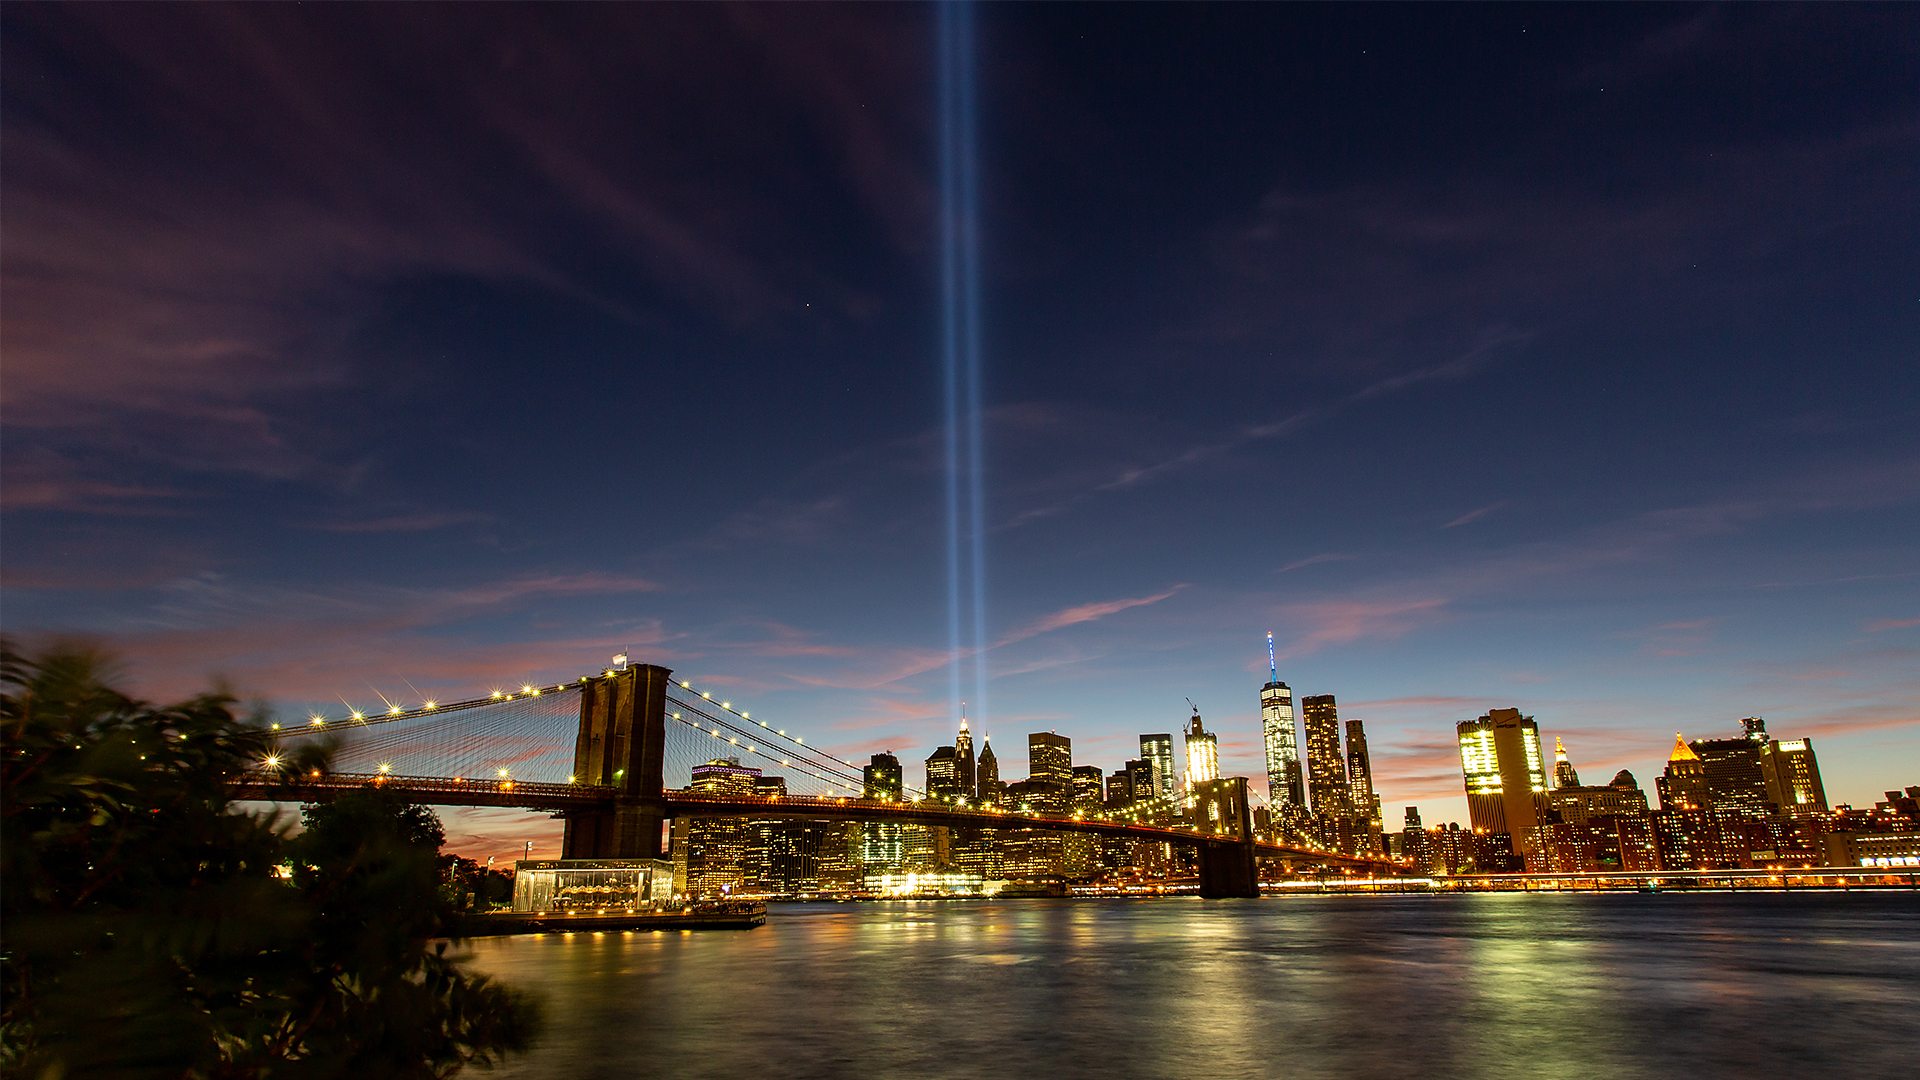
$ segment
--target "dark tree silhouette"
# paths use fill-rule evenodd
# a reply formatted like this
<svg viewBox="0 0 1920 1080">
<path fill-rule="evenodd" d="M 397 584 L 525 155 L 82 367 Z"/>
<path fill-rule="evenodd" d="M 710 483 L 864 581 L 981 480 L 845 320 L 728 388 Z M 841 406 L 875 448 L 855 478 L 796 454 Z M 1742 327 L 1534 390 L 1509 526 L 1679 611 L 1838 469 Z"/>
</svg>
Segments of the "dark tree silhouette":
<svg viewBox="0 0 1920 1080">
<path fill-rule="evenodd" d="M 525 1046 L 534 1017 L 531 1002 L 484 977 L 464 973 L 432 939 L 447 931 L 452 911 L 437 875 L 440 824 L 430 812 L 375 793 L 307 812 L 307 829 L 298 836 L 266 815 L 242 811 L 229 796 L 228 779 L 258 764 L 271 749 L 264 724 L 239 717 L 233 697 L 216 691 L 163 709 L 113 690 L 111 669 L 98 654 L 63 648 L 31 660 L 0 644 L 0 973 L 0 1065 L 21 1076 L 443 1076 Z"/>
</svg>

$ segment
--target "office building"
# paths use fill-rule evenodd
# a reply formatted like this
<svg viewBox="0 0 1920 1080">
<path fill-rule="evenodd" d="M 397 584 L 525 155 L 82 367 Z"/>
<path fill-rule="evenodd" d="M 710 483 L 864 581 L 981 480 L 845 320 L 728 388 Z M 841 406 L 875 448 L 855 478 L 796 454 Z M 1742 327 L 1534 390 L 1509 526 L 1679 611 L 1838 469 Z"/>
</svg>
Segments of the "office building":
<svg viewBox="0 0 1920 1080">
<path fill-rule="evenodd" d="M 1758 718 L 1748 718 L 1742 721 L 1743 735 L 1734 738 L 1693 740 L 1689 745 L 1699 759 L 1705 778 L 1704 805 L 1733 809 L 1754 818 L 1767 816 L 1769 798 L 1762 762 L 1767 743 L 1764 721 Z"/>
<path fill-rule="evenodd" d="M 1064 812 L 1072 798 L 1073 784 L 1073 771 L 1070 738 L 1051 732 L 1029 734 L 1029 780 L 1052 787 L 1055 794 L 1046 801 L 1049 812 Z"/>
<path fill-rule="evenodd" d="M 1270 680 L 1260 690 L 1260 704 L 1266 771 L 1269 788 L 1269 805 L 1276 817 L 1304 810 L 1306 805 L 1291 688 L 1278 679 L 1273 637 L 1270 631 L 1267 636 L 1270 666 Z"/>
<path fill-rule="evenodd" d="M 924 791 L 929 798 L 946 801 L 958 799 L 963 793 L 957 762 L 957 755 L 955 746 L 940 746 L 925 761 L 926 778 Z"/>
<path fill-rule="evenodd" d="M 1004 801 L 1006 794 L 1005 784 L 1000 779 L 996 756 L 990 742 L 990 736 L 983 738 L 983 743 L 977 764 L 977 776 L 976 799 L 983 804 L 998 805 Z"/>
<path fill-rule="evenodd" d="M 1168 734 L 1143 734 L 1139 737 L 1141 759 L 1147 762 L 1152 772 L 1152 795 L 1162 798 L 1171 798 L 1175 789 L 1175 768 L 1172 736 Z"/>
<path fill-rule="evenodd" d="M 1682 734 L 1676 732 L 1676 741 L 1663 775 L 1655 780 L 1662 811 L 1691 811 L 1704 809 L 1709 803 L 1706 773 L 1700 757 L 1687 742 Z M 1680 869 L 1692 863 L 1681 863 Z"/>
<path fill-rule="evenodd" d="M 1547 777 L 1536 722 L 1515 709 L 1495 709 L 1475 720 L 1459 722 L 1457 731 L 1470 818 L 1474 833 L 1481 836 L 1510 835 L 1513 856 L 1524 860 L 1532 830 L 1544 821 L 1546 810 Z M 1483 845 L 1482 855 L 1492 854 L 1494 849 Z"/>
<path fill-rule="evenodd" d="M 972 736 L 965 713 L 964 703 L 954 746 L 956 776 L 961 795 L 969 801 L 976 799 L 978 792 L 977 765 Z"/>
<path fill-rule="evenodd" d="M 1555 744 L 1554 787 L 1579 787 L 1579 778 L 1561 739 L 1556 737 Z"/>
<path fill-rule="evenodd" d="M 1828 807 L 1817 762 L 1810 739 L 1773 740 L 1768 743 L 1761 759 L 1763 775 L 1770 803 L 1779 815 L 1790 818 L 1800 818 L 1826 814 Z"/>
</svg>

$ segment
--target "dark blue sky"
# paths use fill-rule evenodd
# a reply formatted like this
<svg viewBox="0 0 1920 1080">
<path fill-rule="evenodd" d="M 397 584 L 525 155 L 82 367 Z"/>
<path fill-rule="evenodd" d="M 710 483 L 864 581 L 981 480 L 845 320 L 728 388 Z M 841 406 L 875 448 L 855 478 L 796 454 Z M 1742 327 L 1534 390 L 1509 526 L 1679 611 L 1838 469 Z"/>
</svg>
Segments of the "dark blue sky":
<svg viewBox="0 0 1920 1080">
<path fill-rule="evenodd" d="M 1229 768 L 1255 775 L 1265 630 L 1280 638 L 1282 678 L 1367 720 L 1384 797 L 1461 815 L 1451 724 L 1499 705 L 1526 709 L 1592 773 L 1655 773 L 1674 732 L 1724 734 L 1745 714 L 1816 741 L 1834 798 L 1859 801 L 1920 778 L 1920 74 L 1911 7 L 1065 6 L 981 8 L 978 27 L 989 730 L 1019 772 L 1025 731 L 1057 727 L 1085 758 L 1116 768 L 1136 732 L 1176 729 L 1190 695 L 1222 734 Z M 124 6 L 11 4 L 4 19 L 4 618 L 9 635 L 87 634 L 112 643 L 154 695 L 186 693 L 216 672 L 290 710 L 411 691 L 446 695 L 581 673 L 624 645 L 854 755 L 889 747 L 917 760 L 949 732 L 934 11 L 906 6 Z"/>
</svg>

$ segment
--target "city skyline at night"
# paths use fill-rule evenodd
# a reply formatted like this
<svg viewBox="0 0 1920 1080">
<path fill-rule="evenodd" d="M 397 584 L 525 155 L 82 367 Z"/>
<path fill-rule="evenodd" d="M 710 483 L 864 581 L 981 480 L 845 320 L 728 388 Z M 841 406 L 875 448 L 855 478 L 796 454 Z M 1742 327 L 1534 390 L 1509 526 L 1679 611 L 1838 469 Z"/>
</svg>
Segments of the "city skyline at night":
<svg viewBox="0 0 1920 1080">
<path fill-rule="evenodd" d="M 1347 10 L 980 8 L 971 113 L 942 95 L 938 13 L 917 7 L 72 8 L 9 4 L 5 37 L 4 585 L 9 636 L 95 639 L 124 658 L 133 686 L 159 700 L 199 691 L 215 674 L 289 718 L 570 679 L 619 650 L 731 695 L 856 762 L 890 748 L 914 771 L 970 705 L 972 738 L 1018 780 L 1028 733 L 1070 735 L 1077 761 L 1124 771 L 1146 733 L 1168 733 L 1183 770 L 1190 698 L 1229 776 L 1314 778 L 1311 738 L 1289 747 L 1263 716 L 1332 694 L 1340 723 L 1359 721 L 1382 820 L 1468 821 L 1456 725 L 1513 708 L 1565 743 L 1590 785 L 1627 768 L 1651 791 L 1674 737 L 1732 739 L 1746 716 L 1816 745 L 1827 802 L 1870 804 L 1920 761 L 1920 396 L 1914 389 L 1919 166 L 1910 21 L 1899 7 Z M 505 853 L 554 826 L 510 811 L 448 813 L 456 849 Z M 1322 729 L 1323 791 L 1352 769 Z M 973 238 L 948 289 L 944 226 Z M 948 295 L 978 319 L 949 353 Z M 972 133 L 961 158 L 943 159 L 947 126 Z"/>
</svg>

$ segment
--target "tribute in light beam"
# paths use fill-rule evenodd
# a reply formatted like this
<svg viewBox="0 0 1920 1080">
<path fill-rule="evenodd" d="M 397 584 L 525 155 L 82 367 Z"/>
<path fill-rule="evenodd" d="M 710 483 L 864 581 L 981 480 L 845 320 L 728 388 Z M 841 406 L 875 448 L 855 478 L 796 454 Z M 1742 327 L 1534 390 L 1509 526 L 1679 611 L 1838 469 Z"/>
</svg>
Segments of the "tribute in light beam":
<svg viewBox="0 0 1920 1080">
<path fill-rule="evenodd" d="M 963 667 L 971 664 L 975 716 L 986 719 L 985 523 L 980 331 L 977 155 L 973 10 L 968 3 L 946 3 L 940 7 L 939 34 L 941 217 L 943 334 L 942 341 L 946 428 L 948 540 L 947 549 L 950 702 L 963 698 Z"/>
</svg>

